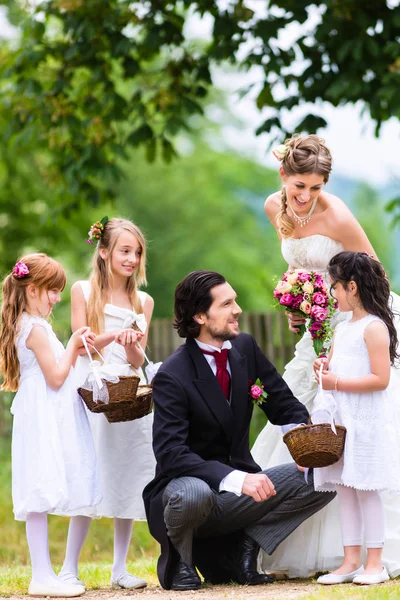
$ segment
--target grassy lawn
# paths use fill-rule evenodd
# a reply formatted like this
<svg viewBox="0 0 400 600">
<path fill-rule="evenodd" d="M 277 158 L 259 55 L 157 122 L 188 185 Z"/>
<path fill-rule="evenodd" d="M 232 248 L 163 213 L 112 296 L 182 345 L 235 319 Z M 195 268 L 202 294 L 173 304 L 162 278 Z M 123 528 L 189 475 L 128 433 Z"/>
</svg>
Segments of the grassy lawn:
<svg viewBox="0 0 400 600">
<path fill-rule="evenodd" d="M 375 586 L 357 586 L 350 584 L 335 586 L 327 586 L 324 588 L 317 588 L 316 592 L 303 597 L 301 600 L 344 600 L 348 599 L 355 600 L 400 600 L 400 581 L 397 579 L 389 583 Z"/>
<path fill-rule="evenodd" d="M 0 597 L 5 597 L 18 594 L 18 595 L 27 593 L 31 575 L 30 567 L 16 564 L 10 565 L 6 566 L 0 566 Z M 101 587 L 106 587 L 110 585 L 111 567 L 110 562 L 100 562 L 93 563 L 82 563 L 79 573 L 80 576 L 85 583 L 88 589 L 97 589 Z M 153 558 L 142 558 L 128 564 L 128 567 L 131 572 L 138 576 L 146 579 L 149 584 L 156 585 L 158 581 L 156 573 L 156 560 Z M 56 572 L 61 568 L 61 564 L 54 564 Z"/>
</svg>

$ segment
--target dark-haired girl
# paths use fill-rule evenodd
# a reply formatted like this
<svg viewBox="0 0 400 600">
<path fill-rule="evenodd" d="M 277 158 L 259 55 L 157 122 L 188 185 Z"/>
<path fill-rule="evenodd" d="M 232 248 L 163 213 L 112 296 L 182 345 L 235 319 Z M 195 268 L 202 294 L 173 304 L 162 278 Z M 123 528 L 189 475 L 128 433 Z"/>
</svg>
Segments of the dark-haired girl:
<svg viewBox="0 0 400 600">
<path fill-rule="evenodd" d="M 337 325 L 330 353 L 328 359 L 317 359 L 314 364 L 317 379 L 321 379 L 323 389 L 332 391 L 336 404 L 335 422 L 347 428 L 344 453 L 341 459 L 331 466 L 314 470 L 314 484 L 317 491 L 338 491 L 344 560 L 339 568 L 317 580 L 321 585 L 352 582 L 358 584 L 376 584 L 390 579 L 382 561 L 385 532 L 384 508 L 379 492 L 386 491 L 400 494 L 400 446 L 394 420 L 394 412 L 388 391 L 390 368 L 397 358 L 397 334 L 393 322 L 394 316 L 389 305 L 390 291 L 388 279 L 381 264 L 365 253 L 344 251 L 332 258 L 328 265 L 332 292 L 337 299 L 339 311 L 352 311 L 352 318 Z M 366 564 L 364 569 L 361 552 L 363 539 L 367 550 Z M 318 375 L 321 362 L 324 370 Z"/>
</svg>

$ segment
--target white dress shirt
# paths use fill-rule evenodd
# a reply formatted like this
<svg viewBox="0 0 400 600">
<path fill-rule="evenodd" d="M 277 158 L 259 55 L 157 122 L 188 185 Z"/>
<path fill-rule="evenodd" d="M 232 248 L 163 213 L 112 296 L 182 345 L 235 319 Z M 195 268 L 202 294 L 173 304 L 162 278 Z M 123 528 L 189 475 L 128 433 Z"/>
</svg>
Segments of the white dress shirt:
<svg viewBox="0 0 400 600">
<path fill-rule="evenodd" d="M 238 496 L 242 495 L 242 490 L 245 477 L 248 473 L 238 470 L 234 470 L 221 480 L 219 487 L 219 492 L 225 491 L 234 493 Z M 219 352 L 223 349 L 231 349 L 232 345 L 229 340 L 224 342 L 221 348 L 218 348 L 208 344 L 195 340 L 200 349 L 212 352 L 218 351 Z M 211 355 L 203 354 L 213 372 L 216 376 L 217 368 L 215 358 Z M 227 365 L 227 369 L 231 377 L 231 371 L 228 358 Z"/>
</svg>

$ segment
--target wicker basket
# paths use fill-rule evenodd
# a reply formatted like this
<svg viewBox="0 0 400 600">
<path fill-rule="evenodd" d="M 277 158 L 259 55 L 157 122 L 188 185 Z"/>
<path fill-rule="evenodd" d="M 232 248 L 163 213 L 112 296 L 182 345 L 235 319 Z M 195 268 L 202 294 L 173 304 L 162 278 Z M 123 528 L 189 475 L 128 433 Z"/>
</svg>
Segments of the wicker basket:
<svg viewBox="0 0 400 600">
<path fill-rule="evenodd" d="M 293 429 L 289 431 L 283 436 L 283 440 L 286 444 L 295 463 L 303 467 L 313 468 L 324 467 L 334 464 L 341 458 L 344 448 L 346 433 L 346 428 L 335 424 L 337 435 L 332 431 L 330 424 L 322 424 L 313 424 Z"/>
<path fill-rule="evenodd" d="M 107 387 L 109 395 L 109 403 L 97 402 L 93 401 L 93 394 L 91 390 L 87 390 L 82 388 L 78 388 L 78 392 L 84 402 L 90 411 L 94 413 L 103 413 L 109 422 L 121 422 L 133 420 L 140 418 L 148 414 L 152 411 L 152 390 L 150 385 L 139 385 L 140 378 L 136 376 L 120 376 L 119 381 L 115 383 L 102 379 L 103 382 Z"/>
</svg>

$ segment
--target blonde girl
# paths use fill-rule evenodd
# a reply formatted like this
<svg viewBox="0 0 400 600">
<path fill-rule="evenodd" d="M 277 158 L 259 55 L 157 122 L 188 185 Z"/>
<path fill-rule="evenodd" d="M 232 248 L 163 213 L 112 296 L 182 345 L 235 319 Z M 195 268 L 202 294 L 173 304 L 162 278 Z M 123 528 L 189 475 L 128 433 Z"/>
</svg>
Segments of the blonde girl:
<svg viewBox="0 0 400 600">
<path fill-rule="evenodd" d="M 82 595 L 85 587 L 68 585 L 57 577 L 50 564 L 48 543 L 47 514 L 68 514 L 84 506 L 93 506 L 102 499 L 97 485 L 94 446 L 85 410 L 74 385 L 71 369 L 83 344 L 83 335 L 90 346 L 96 337 L 87 326 L 77 329 L 70 339 L 65 350 L 48 321 L 54 305 L 60 301 L 60 292 L 64 289 L 66 281 L 64 270 L 60 264 L 44 254 L 30 254 L 21 258 L 3 282 L 2 322 L 0 336 L 0 365 L 3 378 L 2 390 L 17 391 L 11 409 L 14 416 L 12 444 L 12 491 L 15 520 L 26 521 L 26 531 L 32 566 L 32 580 L 29 587 L 29 594 L 35 596 L 70 597 Z"/>
<path fill-rule="evenodd" d="M 95 346 L 98 351 L 102 352 L 107 363 L 115 366 L 115 373 L 120 375 L 119 369 L 129 363 L 131 374 L 139 375 L 144 383 L 142 368 L 144 359 L 142 350 L 146 347 L 148 327 L 153 311 L 153 299 L 146 293 L 138 290 L 139 286 L 146 284 L 146 246 L 144 236 L 138 227 L 129 220 L 113 218 L 104 224 L 98 223 L 91 228 L 90 236 L 96 243 L 91 276 L 89 281 L 77 281 L 72 288 L 72 327 L 73 331 L 88 324 L 97 335 Z M 131 422 L 109 423 L 102 414 L 89 414 L 98 460 L 104 501 L 94 510 L 90 507 L 71 520 L 66 556 L 61 575 L 67 583 L 82 584 L 78 576 L 78 558 L 89 528 L 92 516 L 114 518 L 114 559 L 112 569 L 111 585 L 132 589 L 146 587 L 147 581 L 127 572 L 126 563 L 134 519 L 145 520 L 145 513 L 142 498 L 142 490 L 154 475 L 155 463 L 152 448 L 152 414 Z M 81 384 L 89 373 L 89 358 L 81 356 L 78 362 Z"/>
</svg>

